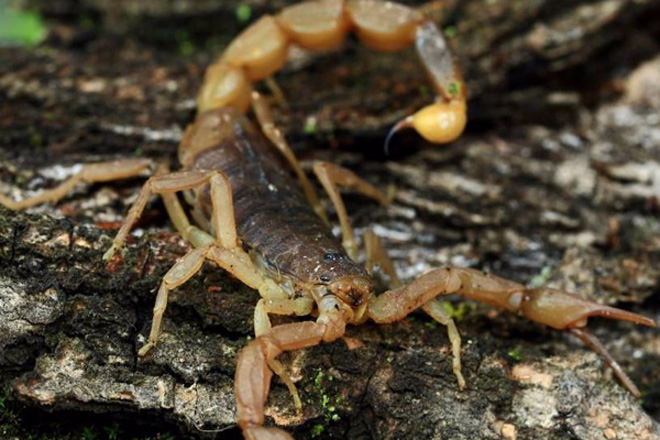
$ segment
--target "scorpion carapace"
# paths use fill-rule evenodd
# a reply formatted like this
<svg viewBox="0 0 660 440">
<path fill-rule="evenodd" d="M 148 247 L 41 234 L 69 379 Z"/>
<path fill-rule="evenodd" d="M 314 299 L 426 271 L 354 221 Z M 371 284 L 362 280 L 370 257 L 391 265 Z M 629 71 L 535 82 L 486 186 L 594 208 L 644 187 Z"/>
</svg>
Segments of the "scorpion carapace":
<svg viewBox="0 0 660 440">
<path fill-rule="evenodd" d="M 189 280 L 209 259 L 261 294 L 254 313 L 255 338 L 239 354 L 235 380 L 237 420 L 247 440 L 291 439 L 284 430 L 263 427 L 265 405 L 273 372 L 280 376 L 292 394 L 297 410 L 302 406 L 296 387 L 277 358 L 284 351 L 305 348 L 343 336 L 347 324 L 359 324 L 369 319 L 377 323 L 393 323 L 420 307 L 447 329 L 453 356 L 453 369 L 459 389 L 465 387 L 460 358 L 461 340 L 454 322 L 436 297 L 452 293 L 519 313 L 536 322 L 573 333 L 599 354 L 632 394 L 639 397 L 639 391 L 598 340 L 586 328 L 588 317 L 599 316 L 653 326 L 655 321 L 636 314 L 590 302 L 563 291 L 545 288 L 535 289 L 472 269 L 448 267 L 434 270 L 403 286 L 378 237 L 371 231 L 365 232 L 366 269 L 357 263 L 358 248 L 338 188 L 351 188 L 386 205 L 391 201 L 381 191 L 343 167 L 324 162 L 314 163 L 313 170 L 334 206 L 340 222 L 342 241 L 337 240 L 329 230 L 326 212 L 280 131 L 276 128 L 266 102 L 249 84 L 276 71 L 286 59 L 286 47 L 291 41 L 313 50 L 337 47 L 351 27 L 365 44 L 380 50 L 397 50 L 415 40 L 420 57 L 440 96 L 439 102 L 419 111 L 408 122 L 433 141 L 444 141 L 459 135 L 465 123 L 465 89 L 441 34 L 421 13 L 400 5 L 364 0 L 349 1 L 323 0 L 292 6 L 275 17 L 267 16 L 248 29 L 229 46 L 219 62 L 210 67 L 199 97 L 199 113 L 184 135 L 178 150 L 182 170 L 171 173 L 162 164 L 142 188 L 104 258 L 110 260 L 121 247 L 152 194 L 160 194 L 176 230 L 194 247 L 165 274 L 157 294 L 148 342 L 138 351 L 144 357 L 158 342 L 169 292 Z M 151 162 L 140 158 L 84 166 L 78 174 L 54 189 L 17 203 L 0 194 L 0 203 L 14 210 L 61 198 L 80 181 L 107 181 L 142 174 Z M 370 272 L 377 263 L 389 277 L 393 289 L 376 296 Z M 316 316 L 315 320 L 271 326 L 269 314 Z M 262 131 L 257 130 L 243 113 L 251 104 Z M 182 190 L 190 207 L 191 223 L 176 194 Z M 285 164 L 299 177 L 297 183 Z"/>
</svg>

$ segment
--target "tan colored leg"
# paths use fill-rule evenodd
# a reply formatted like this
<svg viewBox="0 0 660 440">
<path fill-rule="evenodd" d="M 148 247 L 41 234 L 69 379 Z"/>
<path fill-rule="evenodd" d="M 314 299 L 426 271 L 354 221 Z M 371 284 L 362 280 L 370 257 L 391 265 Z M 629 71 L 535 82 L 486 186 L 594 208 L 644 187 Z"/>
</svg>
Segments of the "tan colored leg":
<svg viewBox="0 0 660 440">
<path fill-rule="evenodd" d="M 384 205 L 389 205 L 390 201 L 387 196 L 374 186 L 360 178 L 351 171 L 338 165 L 326 162 L 316 162 L 313 168 L 314 172 L 328 194 L 337 212 L 339 219 L 342 232 L 343 245 L 349 257 L 356 261 L 357 257 L 357 248 L 353 231 L 351 227 L 344 203 L 339 192 L 338 186 L 354 189 L 366 196 L 374 199 Z"/>
<path fill-rule="evenodd" d="M 366 253 L 366 268 L 369 273 L 372 274 L 375 265 L 379 265 L 390 279 L 391 287 L 396 288 L 402 285 L 400 281 L 393 263 L 389 256 L 380 239 L 370 228 L 364 235 L 364 241 Z"/>
<path fill-rule="evenodd" d="M 192 250 L 181 259 L 167 272 L 162 281 L 157 295 L 153 313 L 152 325 L 147 343 L 138 351 L 138 356 L 145 356 L 157 342 L 161 332 L 162 318 L 166 309 L 167 305 L 169 291 L 183 284 L 195 274 L 201 268 L 210 245 L 209 245 Z"/>
<path fill-rule="evenodd" d="M 115 237 L 111 248 L 105 253 L 103 258 L 107 260 L 111 258 L 117 250 L 121 248 L 131 228 L 143 211 L 149 198 L 153 194 L 172 194 L 176 192 L 194 188 L 209 183 L 211 188 L 211 196 L 213 203 L 213 225 L 219 245 L 229 249 L 235 248 L 238 242 L 233 211 L 232 196 L 228 178 L 220 171 L 212 170 L 196 170 L 171 173 L 167 175 L 151 177 L 144 185 L 126 217 L 122 226 Z M 206 243 L 205 237 L 196 233 L 190 236 L 191 232 L 200 231 L 190 225 L 178 201 L 172 197 L 168 197 L 166 207 L 177 229 L 181 228 L 184 239 L 189 240 L 195 247 Z M 196 242 L 199 238 L 202 242 Z"/>
<path fill-rule="evenodd" d="M 277 104 L 285 110 L 289 110 L 289 105 L 287 101 L 284 93 L 279 85 L 273 76 L 268 76 L 264 81 L 265 84 L 271 92 L 274 99 Z"/>
<path fill-rule="evenodd" d="M 236 230 L 231 190 L 228 179 L 220 171 L 193 171 L 153 176 L 145 184 L 118 234 L 110 251 L 120 247 L 133 222 L 139 217 L 151 193 L 160 193 L 163 197 L 168 212 L 174 224 L 184 238 L 198 248 L 189 252 L 169 270 L 163 279 L 157 295 L 152 324 L 148 342 L 139 352 L 140 357 L 144 355 L 156 344 L 161 331 L 162 318 L 166 308 L 169 291 L 183 284 L 199 270 L 206 259 L 210 259 L 235 276 L 245 284 L 257 290 L 265 297 L 274 300 L 273 312 L 281 310 L 283 306 L 277 307 L 277 299 L 287 298 L 287 294 L 272 280 L 263 276 L 255 266 L 250 258 L 239 245 Z M 174 191 L 190 189 L 206 183 L 210 183 L 211 200 L 213 213 L 212 220 L 216 238 L 190 223 Z M 168 171 L 162 164 L 158 169 L 159 174 Z"/>
<path fill-rule="evenodd" d="M 434 298 L 423 305 L 422 308 L 435 320 L 439 323 L 447 327 L 447 331 L 450 342 L 452 346 L 452 364 L 453 372 L 458 382 L 459 388 L 463 389 L 467 386 L 461 370 L 461 338 L 454 321 L 444 308 L 441 302 Z"/>
<path fill-rule="evenodd" d="M 143 356 L 156 344 L 161 331 L 162 318 L 165 311 L 169 292 L 184 283 L 200 270 L 204 261 L 208 259 L 214 262 L 237 278 L 246 285 L 259 291 L 263 296 L 281 298 L 287 295 L 270 279 L 263 277 L 254 265 L 248 255 L 239 247 L 230 250 L 221 247 L 213 242 L 213 237 L 191 225 L 190 232 L 192 236 L 206 234 L 207 243 L 189 252 L 168 271 L 164 277 L 157 295 L 151 330 L 147 344 L 140 349 L 138 355 Z"/>
<path fill-rule="evenodd" d="M 372 301 L 367 312 L 374 321 L 380 323 L 390 323 L 401 319 L 414 310 L 434 299 L 437 295 L 454 293 L 471 299 L 500 307 L 511 311 L 518 312 L 532 321 L 547 325 L 559 330 L 570 330 L 601 355 L 633 395 L 639 396 L 638 389 L 630 386 L 632 382 L 606 351 L 593 335 L 584 332 L 589 317 L 597 316 L 627 321 L 654 327 L 656 323 L 651 319 L 623 310 L 587 301 L 567 292 L 548 288 L 528 289 L 522 285 L 472 269 L 447 267 L 429 272 L 407 285 L 386 292 Z M 430 313 L 436 313 L 435 306 L 431 305 L 426 309 Z"/>
<path fill-rule="evenodd" d="M 269 106 L 261 94 L 252 91 L 252 106 L 256 116 L 264 134 L 276 147 L 286 159 L 300 181 L 304 194 L 318 215 L 328 224 L 327 215 L 311 183 L 302 169 L 298 161 L 283 135 L 280 129 L 276 126 Z"/>
<path fill-rule="evenodd" d="M 47 202 L 55 203 L 72 191 L 75 186 L 81 182 L 93 183 L 119 180 L 140 175 L 153 163 L 147 159 L 126 159 L 115 161 L 84 165 L 79 172 L 56 187 L 29 198 L 17 202 L 1 194 L 0 195 L 0 205 L 3 205 L 9 209 L 17 211 Z"/>
<path fill-rule="evenodd" d="M 262 298 L 258 303 L 254 312 L 254 318 L 255 336 L 258 337 L 268 333 L 272 327 L 268 314 L 292 315 L 303 316 L 309 315 L 312 311 L 314 304 L 312 299 L 304 297 L 294 299 L 284 298 Z M 302 403 L 295 385 L 291 379 L 282 363 L 276 359 L 270 359 L 268 364 L 272 371 L 278 375 L 285 384 L 293 398 L 295 407 L 299 413 L 302 409 Z"/>
<path fill-rule="evenodd" d="M 180 202 L 176 193 L 162 193 L 161 195 L 167 212 L 170 219 L 178 232 L 183 236 L 189 229 L 191 225 L 185 212 Z M 163 176 L 171 174 L 169 168 L 165 163 L 158 164 L 158 166 L 153 176 Z"/>
</svg>

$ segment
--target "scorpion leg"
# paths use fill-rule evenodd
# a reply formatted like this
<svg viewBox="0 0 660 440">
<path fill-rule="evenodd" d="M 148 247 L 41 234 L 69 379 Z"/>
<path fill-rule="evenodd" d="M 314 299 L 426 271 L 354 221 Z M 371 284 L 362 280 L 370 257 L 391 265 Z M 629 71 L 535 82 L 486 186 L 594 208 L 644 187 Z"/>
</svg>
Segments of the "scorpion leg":
<svg viewBox="0 0 660 440">
<path fill-rule="evenodd" d="M 176 193 L 161 193 L 161 197 L 162 199 L 169 217 L 176 229 L 186 240 L 191 241 L 184 236 L 190 229 L 191 225 L 185 212 L 180 202 Z M 156 169 L 154 176 L 161 176 L 171 174 L 168 165 L 165 163 L 160 163 Z"/>
<path fill-rule="evenodd" d="M 159 338 L 161 332 L 162 320 L 167 304 L 169 291 L 183 284 L 195 274 L 202 266 L 206 254 L 210 245 L 194 249 L 188 253 L 181 259 L 165 274 L 158 291 L 153 311 L 153 317 L 150 332 L 147 343 L 137 352 L 139 357 L 145 356 L 156 344 Z"/>
<path fill-rule="evenodd" d="M 351 171 L 338 165 L 326 162 L 316 162 L 313 167 L 314 172 L 330 198 L 337 212 L 339 218 L 342 234 L 342 243 L 348 254 L 353 260 L 357 260 L 357 247 L 353 230 L 352 230 L 345 206 L 339 192 L 338 186 L 355 189 L 364 195 L 374 199 L 386 206 L 390 204 L 390 199 L 376 187 L 360 178 Z"/>
<path fill-rule="evenodd" d="M 55 188 L 44 191 L 37 195 L 17 202 L 1 194 L 0 195 L 0 204 L 12 210 L 19 211 L 46 202 L 56 202 L 66 195 L 80 182 L 93 183 L 124 179 L 137 176 L 141 174 L 153 163 L 147 159 L 126 159 L 115 161 L 84 165 L 79 172 L 62 183 Z"/>
<path fill-rule="evenodd" d="M 153 319 L 148 341 L 138 352 L 139 357 L 147 354 L 151 348 L 155 346 L 161 333 L 162 318 L 166 309 L 169 292 L 173 289 L 183 284 L 199 271 L 206 259 L 211 260 L 233 275 L 246 285 L 269 295 L 273 295 L 273 290 L 280 289 L 273 281 L 262 276 L 253 264 L 250 258 L 241 248 L 227 249 L 215 243 L 213 237 L 191 225 L 195 233 L 200 235 L 206 234 L 209 242 L 189 252 L 174 265 L 165 275 L 158 291 L 153 313 Z"/>
<path fill-rule="evenodd" d="M 104 254 L 104 259 L 109 260 L 123 244 L 132 226 L 142 213 L 150 196 L 154 194 L 171 194 L 176 192 L 194 188 L 209 183 L 211 188 L 212 205 L 214 209 L 213 226 L 216 233 L 218 242 L 225 248 L 236 248 L 238 243 L 233 212 L 232 197 L 228 179 L 220 171 L 210 170 L 193 170 L 152 177 L 144 184 L 136 200 L 130 209 L 120 229 L 114 239 L 111 248 Z M 183 238 L 189 241 L 195 246 L 199 246 L 207 242 L 204 236 L 199 234 L 199 229 L 189 225 L 187 219 L 181 220 L 182 209 L 175 205 L 172 198 L 167 198 L 172 202 L 168 203 L 176 212 L 173 216 L 173 221 L 180 218 L 181 222 L 176 228 L 187 226 L 182 232 Z M 231 215 L 225 214 L 231 211 Z"/>
<path fill-rule="evenodd" d="M 272 327 L 268 314 L 272 314 L 304 316 L 308 315 L 312 312 L 314 303 L 312 299 L 304 297 L 294 299 L 286 298 L 262 298 L 255 307 L 254 318 L 255 336 L 259 337 L 269 332 Z M 296 410 L 300 412 L 302 409 L 302 403 L 296 387 L 280 361 L 276 359 L 269 360 L 269 367 L 280 377 L 287 387 L 293 399 Z"/>
<path fill-rule="evenodd" d="M 622 320 L 654 327 L 655 323 L 652 319 L 623 310 L 590 302 L 570 293 L 550 288 L 528 289 L 522 285 L 472 269 L 448 267 L 432 271 L 421 276 L 408 285 L 386 292 L 373 300 L 367 312 L 372 319 L 379 323 L 390 323 L 401 319 L 420 306 L 439 295 L 456 293 L 467 298 L 497 306 L 514 312 L 519 311 L 528 319 L 561 330 L 570 330 L 598 352 L 612 368 L 617 376 L 624 377 L 623 383 L 634 396 L 639 397 L 639 391 L 629 385 L 631 381 L 603 347 L 596 344 L 593 335 L 583 337 L 588 318 L 594 316 Z"/>
<path fill-rule="evenodd" d="M 264 82 L 266 86 L 271 92 L 271 101 L 275 103 L 285 110 L 289 110 L 289 105 L 285 95 L 282 89 L 277 82 L 273 76 L 268 76 L 270 77 L 265 78 Z"/>
<path fill-rule="evenodd" d="M 433 298 L 422 305 L 423 310 L 428 314 L 436 321 L 447 328 L 448 337 L 452 346 L 452 366 L 453 372 L 458 382 L 459 389 L 463 389 L 467 386 L 465 380 L 462 374 L 461 361 L 461 339 L 457 328 L 453 320 L 449 314 L 444 308 L 441 302 L 437 298 Z"/>
<path fill-rule="evenodd" d="M 461 371 L 461 339 L 454 321 L 444 308 L 441 302 L 434 298 L 422 305 L 423 310 L 428 314 L 436 321 L 447 328 L 448 337 L 452 347 L 452 353 L 453 357 L 452 362 L 453 372 L 458 382 L 460 390 L 466 387 L 466 383 Z M 367 270 L 371 273 L 373 269 L 374 263 L 378 263 L 382 269 L 390 278 L 392 287 L 398 288 L 401 284 L 393 264 L 385 248 L 382 244 L 379 237 L 371 230 L 367 230 L 364 235 L 365 247 L 367 256 L 367 260 L 366 264 Z"/>
<path fill-rule="evenodd" d="M 294 171 L 300 181 L 303 191 L 309 202 L 320 217 L 328 224 L 328 219 L 325 211 L 311 183 L 302 169 L 298 161 L 279 128 L 275 124 L 270 108 L 268 104 L 260 93 L 254 91 L 252 94 L 252 104 L 253 108 L 263 132 L 268 138 L 284 156 Z"/>
<path fill-rule="evenodd" d="M 372 275 L 374 267 L 377 263 L 390 279 L 390 285 L 395 288 L 400 286 L 401 283 L 393 263 L 388 254 L 379 237 L 370 229 L 364 232 L 364 241 L 366 253 L 366 269 Z"/>
<path fill-rule="evenodd" d="M 152 177 L 146 184 L 131 210 L 135 218 L 140 214 L 151 191 L 164 193 L 166 197 L 166 206 L 177 228 L 183 229 L 183 236 L 198 248 L 188 253 L 167 272 L 159 289 L 154 310 L 154 316 L 148 342 L 138 353 L 143 357 L 156 343 L 161 331 L 162 317 L 165 311 L 169 291 L 184 283 L 199 271 L 205 259 L 210 259 L 249 286 L 260 291 L 263 296 L 269 298 L 285 298 L 286 294 L 270 279 L 262 276 L 249 257 L 238 244 L 234 219 L 231 190 L 228 178 L 216 170 L 206 172 L 186 172 Z M 212 220 L 216 238 L 197 227 L 190 225 L 174 192 L 179 190 L 188 189 L 207 182 L 210 184 L 210 189 L 213 213 Z M 130 228 L 132 219 L 128 218 L 122 227 Z"/>
</svg>

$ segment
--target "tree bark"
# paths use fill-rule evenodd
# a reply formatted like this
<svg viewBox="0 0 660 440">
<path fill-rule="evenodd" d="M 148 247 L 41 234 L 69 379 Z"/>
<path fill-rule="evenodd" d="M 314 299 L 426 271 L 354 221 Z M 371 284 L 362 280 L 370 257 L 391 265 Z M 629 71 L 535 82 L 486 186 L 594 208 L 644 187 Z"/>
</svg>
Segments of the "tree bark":
<svg viewBox="0 0 660 440">
<path fill-rule="evenodd" d="M 450 35 L 470 88 L 470 125 L 465 137 L 448 147 L 430 147 L 410 134 L 396 137 L 390 158 L 381 153 L 384 134 L 392 123 L 430 99 L 413 54 L 377 55 L 351 42 L 341 54 L 300 54 L 278 78 L 291 106 L 275 115 L 307 167 L 316 159 L 342 163 L 378 186 L 397 188 L 392 208 L 380 208 L 353 194 L 345 198 L 358 233 L 371 226 L 382 237 L 405 281 L 441 265 L 473 266 L 527 284 L 545 284 L 658 318 L 660 311 L 657 295 L 660 276 L 660 154 L 658 26 L 660 1 L 612 1 L 578 2 L 450 2 L 439 20 Z M 188 249 L 168 224 L 160 201 L 152 202 L 121 258 L 107 265 L 100 258 L 142 183 L 141 179 L 82 187 L 56 205 L 44 205 L 20 214 L 0 209 L 0 379 L 6 391 L 0 401 L 0 439 L 57 432 L 64 438 L 79 438 L 86 428 L 108 439 L 115 426 L 126 437 L 180 432 L 198 438 L 240 438 L 234 419 L 233 380 L 236 355 L 252 332 L 252 312 L 259 295 L 211 265 L 171 295 L 160 343 L 146 360 L 135 355 L 149 329 L 155 291 L 164 272 Z M 421 313 L 388 327 L 369 324 L 350 328 L 346 339 L 282 357 L 300 390 L 305 405 L 304 416 L 296 417 L 287 389 L 276 379 L 268 403 L 268 420 L 293 432 L 297 438 L 402 439 L 556 439 L 659 439 L 660 337 L 657 330 L 594 320 L 591 326 L 645 393 L 638 403 L 607 372 L 599 358 L 567 335 L 487 307 L 449 297 L 462 337 L 467 390 L 457 390 L 446 332 Z M 234 18 L 238 2 L 151 2 L 143 11 L 134 2 L 33 2 L 49 19 L 50 37 L 36 49 L 0 47 L 0 192 L 17 198 L 57 184 L 80 164 L 138 155 L 171 162 L 183 129 L 193 119 L 195 95 L 206 66 L 219 51 L 202 49 L 210 39 L 222 47 L 242 25 Z M 285 3 L 249 2 L 253 16 Z M 85 17 L 92 17 L 98 28 L 83 27 Z M 186 33 L 167 37 L 173 25 Z M 76 421 L 61 426 L 62 413 Z"/>
</svg>

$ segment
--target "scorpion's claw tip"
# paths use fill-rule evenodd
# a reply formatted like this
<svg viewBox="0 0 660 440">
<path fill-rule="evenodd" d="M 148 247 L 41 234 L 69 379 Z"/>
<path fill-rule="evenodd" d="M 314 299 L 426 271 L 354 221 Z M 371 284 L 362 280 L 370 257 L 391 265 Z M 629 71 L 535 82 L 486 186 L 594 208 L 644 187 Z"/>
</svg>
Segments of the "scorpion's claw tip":
<svg viewBox="0 0 660 440">
<path fill-rule="evenodd" d="M 390 130 L 385 140 L 384 149 L 385 155 L 389 155 L 389 148 L 390 142 L 394 135 L 400 131 L 404 129 L 411 128 L 412 126 L 412 117 L 408 116 L 394 125 Z"/>
</svg>

